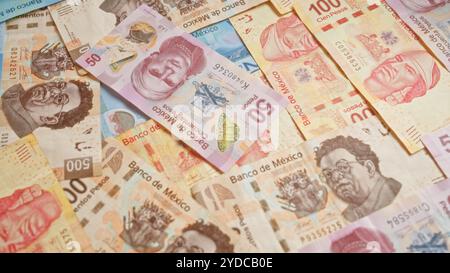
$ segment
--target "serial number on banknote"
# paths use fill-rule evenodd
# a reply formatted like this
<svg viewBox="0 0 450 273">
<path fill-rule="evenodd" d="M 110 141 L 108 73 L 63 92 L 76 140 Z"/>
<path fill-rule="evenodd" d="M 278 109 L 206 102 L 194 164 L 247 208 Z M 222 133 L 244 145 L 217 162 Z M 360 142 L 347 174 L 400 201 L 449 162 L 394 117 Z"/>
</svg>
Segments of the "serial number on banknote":
<svg viewBox="0 0 450 273">
<path fill-rule="evenodd" d="M 311 232 L 301 236 L 300 237 L 302 244 L 311 242 L 335 232 L 343 228 L 343 226 L 340 221 L 336 221 L 336 222 L 315 230 Z"/>
<path fill-rule="evenodd" d="M 430 205 L 424 202 L 414 207 L 404 211 L 392 217 L 385 222 L 393 229 L 409 220 L 411 218 L 417 215 L 422 212 L 429 212 L 430 210 Z"/>
<path fill-rule="evenodd" d="M 246 90 L 249 86 L 249 83 L 243 79 L 240 78 L 239 75 L 236 74 L 232 71 L 226 68 L 222 65 L 218 63 L 213 66 L 213 69 L 232 80 L 239 83 L 240 84 L 242 89 Z"/>
</svg>

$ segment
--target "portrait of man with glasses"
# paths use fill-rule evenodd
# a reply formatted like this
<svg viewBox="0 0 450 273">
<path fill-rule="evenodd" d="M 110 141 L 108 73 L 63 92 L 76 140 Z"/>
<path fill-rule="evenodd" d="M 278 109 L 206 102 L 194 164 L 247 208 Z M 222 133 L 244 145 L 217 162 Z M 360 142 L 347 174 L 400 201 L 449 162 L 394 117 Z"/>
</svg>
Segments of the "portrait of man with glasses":
<svg viewBox="0 0 450 273">
<path fill-rule="evenodd" d="M 364 143 L 360 140 L 349 136 L 337 136 L 337 137 L 323 141 L 316 153 L 316 162 L 322 171 L 322 178 L 337 197 L 349 206 L 341 213 L 345 219 L 352 222 L 368 215 L 392 203 L 402 187 L 401 183 L 392 178 L 385 177 L 382 173 L 380 168 L 378 156 L 374 153 L 369 145 Z"/>
<path fill-rule="evenodd" d="M 54 81 L 35 85 L 25 90 L 21 84 L 14 85 L 7 89 L 1 97 L 2 103 L 2 110 L 10 126 L 19 138 L 31 133 L 39 127 L 47 127 L 53 129 L 60 129 L 68 127 L 72 127 L 85 119 L 93 105 L 93 94 L 89 84 L 79 81 L 73 80 L 71 81 Z"/>
</svg>

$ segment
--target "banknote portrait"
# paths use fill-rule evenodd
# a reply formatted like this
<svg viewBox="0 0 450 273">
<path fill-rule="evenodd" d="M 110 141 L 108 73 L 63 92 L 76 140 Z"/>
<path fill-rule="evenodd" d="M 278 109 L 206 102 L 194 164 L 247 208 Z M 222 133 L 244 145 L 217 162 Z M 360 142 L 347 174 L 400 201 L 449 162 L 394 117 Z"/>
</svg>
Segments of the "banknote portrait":
<svg viewBox="0 0 450 273">
<path fill-rule="evenodd" d="M 174 239 L 174 241 L 170 244 L 166 250 L 166 252 L 173 253 L 230 253 L 234 251 L 234 246 L 230 242 L 229 236 L 221 231 L 216 225 L 210 223 L 206 224 L 202 221 L 198 221 L 189 225 L 182 230 L 182 234 Z"/>
<path fill-rule="evenodd" d="M 354 221 L 370 214 L 392 203 L 402 187 L 401 183 L 392 178 L 388 178 L 383 175 L 380 168 L 378 156 L 374 153 L 369 145 L 364 143 L 358 139 L 351 137 L 338 136 L 332 139 L 325 140 L 316 151 L 316 162 L 322 171 L 322 178 L 337 197 L 348 205 L 346 209 L 342 212 L 342 216 L 349 221 Z"/>
<path fill-rule="evenodd" d="M 47 44 L 41 49 L 36 51 L 32 51 L 31 70 L 32 74 L 41 79 L 46 80 L 50 80 L 55 77 L 60 76 L 62 71 L 70 70 L 74 70 L 74 64 L 66 48 L 59 43 L 52 44 Z"/>
<path fill-rule="evenodd" d="M 403 4 L 406 7 L 413 11 L 423 13 L 431 11 L 437 8 L 439 8 L 445 6 L 445 5 L 450 3 L 450 1 L 448 0 L 400 0 Z"/>
<path fill-rule="evenodd" d="M 132 85 L 138 93 L 149 100 L 162 100 L 171 96 L 189 77 L 194 76 L 202 72 L 206 65 L 206 58 L 203 49 L 191 43 L 181 36 L 176 36 L 167 39 L 161 45 L 158 51 L 154 52 L 148 57 L 143 60 L 134 70 L 131 76 Z"/>
<path fill-rule="evenodd" d="M 387 59 L 376 67 L 372 72 L 369 78 L 365 80 L 364 84 L 367 89 L 372 95 L 392 105 L 405 103 L 409 103 L 416 98 L 423 96 L 434 87 L 440 81 L 440 71 L 438 66 L 432 56 L 425 51 L 420 50 L 403 52 L 394 57 Z"/>
<path fill-rule="evenodd" d="M 104 116 L 104 120 L 108 128 L 114 135 L 118 135 L 127 131 L 130 129 L 134 128 L 136 124 L 136 119 L 133 113 L 129 111 L 126 109 L 115 109 L 104 113 L 103 116 Z"/>
<path fill-rule="evenodd" d="M 168 16 L 168 8 L 159 0 L 105 0 L 100 4 L 99 8 L 105 12 L 113 14 L 116 18 L 116 26 L 120 24 L 124 20 L 125 20 L 127 16 L 143 4 L 146 4 L 154 9 L 164 16 Z"/>
<path fill-rule="evenodd" d="M 289 15 L 291 16 L 281 18 L 274 24 L 269 25 L 261 34 L 260 39 L 260 45 L 261 45 L 264 58 L 269 61 L 289 61 L 308 54 L 318 48 L 318 44 L 306 27 L 295 14 Z"/>
<path fill-rule="evenodd" d="M 124 217 L 124 228 L 119 236 L 129 245 L 139 252 L 156 252 L 164 248 L 167 235 L 165 231 L 169 225 L 175 220 L 171 215 L 162 208 L 152 202 L 146 201 L 137 211 L 134 207 L 128 216 Z"/>
<path fill-rule="evenodd" d="M 44 190 L 38 185 L 34 185 L 23 189 L 17 190 L 10 196 L 0 198 L 0 252 L 17 252 L 29 246 L 34 242 L 48 230 L 53 222 L 60 216 L 62 211 L 56 199 L 48 192 Z"/>
<path fill-rule="evenodd" d="M 68 127 L 72 127 L 85 119 L 93 105 L 93 93 L 88 83 L 73 80 L 71 81 L 48 82 L 35 85 L 26 90 L 19 84 L 14 85 L 6 90 L 2 97 L 2 108 L 5 115 L 10 126 L 17 135 L 21 137 L 31 133 L 36 129 L 40 127 L 47 127 L 51 129 L 60 129 Z"/>
<path fill-rule="evenodd" d="M 379 231 L 366 228 L 367 227 L 357 227 L 349 234 L 332 242 L 331 249 L 332 253 L 391 253 L 396 251 L 393 244 L 385 234 Z"/>
<path fill-rule="evenodd" d="M 327 199 L 327 190 L 325 186 L 321 185 L 319 181 L 310 179 L 310 178 L 307 174 L 306 170 L 299 170 L 278 179 L 275 183 L 280 193 L 278 196 L 280 202 L 283 208 L 296 214 L 298 218 L 303 217 L 318 211 L 326 207 Z"/>
</svg>

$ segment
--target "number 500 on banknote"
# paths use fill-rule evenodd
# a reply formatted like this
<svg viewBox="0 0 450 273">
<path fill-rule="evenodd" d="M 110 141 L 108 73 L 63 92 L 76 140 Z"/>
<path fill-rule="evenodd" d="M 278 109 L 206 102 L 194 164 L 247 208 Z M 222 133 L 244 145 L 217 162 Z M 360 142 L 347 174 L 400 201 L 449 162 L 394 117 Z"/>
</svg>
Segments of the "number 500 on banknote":
<svg viewBox="0 0 450 273">
<path fill-rule="evenodd" d="M 265 132 L 275 129 L 279 106 L 285 106 L 286 102 L 280 95 L 232 63 L 177 27 L 148 6 L 142 5 L 108 35 L 103 38 L 91 49 L 80 57 L 77 62 L 101 81 L 165 127 L 195 150 L 207 160 L 222 171 L 229 169 L 243 154 L 254 141 Z"/>
</svg>

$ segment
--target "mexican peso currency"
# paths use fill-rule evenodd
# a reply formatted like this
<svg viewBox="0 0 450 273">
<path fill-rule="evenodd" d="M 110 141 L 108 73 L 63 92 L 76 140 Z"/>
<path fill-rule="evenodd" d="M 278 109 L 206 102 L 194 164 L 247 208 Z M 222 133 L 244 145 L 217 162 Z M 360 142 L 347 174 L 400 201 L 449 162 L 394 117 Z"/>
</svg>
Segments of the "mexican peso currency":
<svg viewBox="0 0 450 273">
<path fill-rule="evenodd" d="M 61 35 L 74 61 L 90 48 L 94 46 L 99 40 L 108 34 L 131 13 L 141 5 L 146 4 L 186 31 L 191 32 L 214 23 L 225 19 L 245 10 L 264 2 L 263 0 L 248 0 L 224 1 L 218 0 L 208 1 L 204 0 L 196 1 L 156 0 L 66 0 L 56 5 L 50 6 L 49 9 Z"/>
<path fill-rule="evenodd" d="M 6 147 L 0 148 L 0 236 L 0 253 L 23 252 L 47 252 L 51 253 L 60 252 L 81 252 L 90 250 L 90 244 L 73 211 L 59 183 L 53 173 L 44 154 L 39 147 L 36 138 L 31 134 Z"/>
<path fill-rule="evenodd" d="M 104 140 L 103 153 L 103 176 L 61 182 L 80 222 L 90 239 L 94 252 L 135 252 L 144 253 L 167 252 L 173 253 L 182 252 L 218 252 L 251 252 L 256 251 L 253 247 L 240 240 L 236 232 L 228 228 L 220 221 L 209 215 L 207 210 L 203 209 L 189 195 L 183 194 L 175 184 L 159 175 L 156 170 L 138 158 L 116 140 L 109 138 Z"/>
<path fill-rule="evenodd" d="M 0 94 L 1 98 L 0 125 L 1 145 L 5 145 L 29 134 L 33 133 L 36 137 L 40 146 L 59 180 L 100 175 L 101 149 L 100 115 L 100 86 L 98 82 L 88 77 L 80 77 L 74 69 L 74 64 L 61 41 L 48 11 L 44 10 L 39 10 L 9 21 L 0 26 L 0 58 L 2 62 L 0 72 Z"/>
<path fill-rule="evenodd" d="M 192 196 L 215 215 L 230 214 L 234 217 L 226 220 L 229 226 L 234 228 L 241 218 L 259 222 L 261 227 L 267 228 L 267 224 L 274 231 L 280 246 L 284 252 L 294 251 L 332 233 L 381 209 L 389 206 L 399 199 L 443 179 L 442 173 L 431 158 L 423 151 L 410 156 L 390 133 L 377 119 L 371 118 L 365 121 L 308 141 L 294 148 L 278 151 L 265 158 L 239 168 L 235 168 L 220 176 L 195 184 L 192 190 Z M 258 212 L 257 207 L 261 208 L 264 213 Z"/>
<path fill-rule="evenodd" d="M 443 0 L 434 1 L 412 0 L 386 0 L 389 5 L 408 25 L 425 43 L 433 52 L 446 68 L 450 72 L 450 2 Z"/>
<path fill-rule="evenodd" d="M 431 132 L 450 123 L 450 109 L 447 104 L 450 99 L 448 89 L 450 85 L 450 73 L 424 49 L 415 35 L 392 10 L 384 1 L 305 0 L 295 2 L 294 7 L 300 18 L 339 65 L 355 86 L 392 130 L 410 153 L 414 153 L 423 148 L 421 140 L 424 134 Z"/>
<path fill-rule="evenodd" d="M 294 12 L 284 16 L 278 15 L 269 4 L 264 4 L 231 18 L 232 23 L 242 38 L 273 88 L 285 97 L 289 102 L 287 109 L 305 138 L 310 139 L 366 119 L 375 113 L 324 51 L 306 27 L 300 20 Z"/>
<path fill-rule="evenodd" d="M 250 145 L 275 123 L 280 109 L 286 102 L 281 96 L 227 60 L 175 26 L 148 6 L 142 5 L 113 31 L 77 60 L 80 65 L 118 93 L 190 146 L 212 164 L 221 170 L 226 171 L 240 158 Z"/>
<path fill-rule="evenodd" d="M 446 180 L 425 188 L 400 199 L 390 206 L 349 225 L 337 232 L 313 243 L 295 252 L 367 253 L 392 253 L 396 252 L 405 253 L 448 253 L 450 245 L 450 180 Z"/>
</svg>

